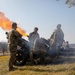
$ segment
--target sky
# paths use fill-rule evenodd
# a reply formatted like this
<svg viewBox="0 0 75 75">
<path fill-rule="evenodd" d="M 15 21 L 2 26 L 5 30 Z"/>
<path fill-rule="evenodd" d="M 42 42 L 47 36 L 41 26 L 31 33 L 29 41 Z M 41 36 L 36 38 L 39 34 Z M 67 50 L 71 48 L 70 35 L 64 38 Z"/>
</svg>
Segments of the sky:
<svg viewBox="0 0 75 75">
<path fill-rule="evenodd" d="M 16 22 L 17 22 L 19 27 L 20 27 L 24 30 L 25 30 L 27 34 L 28 34 L 34 30 L 34 27 L 38 27 L 39 29 L 38 33 L 41 35 L 39 36 L 47 39 L 49 39 L 51 35 L 56 28 L 57 24 L 61 24 L 62 25 L 62 29 L 64 33 L 65 37 L 63 38 L 67 41 L 69 41 L 69 43 L 75 43 L 75 7 L 68 8 L 68 5 L 65 4 L 65 0 L 58 0 L 60 1 L 52 0 L 0 0 L 0 11 L 4 13 L 5 13 L 6 17 L 10 19 L 11 21 Z M 7 41 L 5 33 L 7 31 L 2 30 L 2 28 L 0 28 L 0 41 Z M 27 37 L 24 38 L 27 39 Z"/>
</svg>

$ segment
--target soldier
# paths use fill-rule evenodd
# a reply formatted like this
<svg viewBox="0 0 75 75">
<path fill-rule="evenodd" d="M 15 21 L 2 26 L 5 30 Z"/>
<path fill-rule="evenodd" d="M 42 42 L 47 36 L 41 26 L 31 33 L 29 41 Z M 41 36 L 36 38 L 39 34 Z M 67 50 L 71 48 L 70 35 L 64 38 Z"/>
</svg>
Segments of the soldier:
<svg viewBox="0 0 75 75">
<path fill-rule="evenodd" d="M 39 34 L 38 33 L 38 29 L 39 28 L 35 27 L 33 32 L 30 33 L 28 39 L 29 39 L 31 48 L 33 48 L 34 42 L 36 39 L 40 38 Z"/>
<path fill-rule="evenodd" d="M 64 34 L 61 28 L 61 24 L 59 24 L 58 23 L 57 28 L 53 33 L 50 39 L 51 43 L 50 44 L 52 43 L 52 46 L 54 44 L 57 48 L 58 46 L 61 47 L 63 43 L 64 38 Z"/>
<path fill-rule="evenodd" d="M 16 69 L 13 67 L 14 62 L 16 59 L 17 47 L 18 42 L 18 38 L 21 38 L 23 36 L 18 32 L 16 31 L 17 25 L 15 22 L 13 23 L 12 24 L 12 29 L 9 31 L 8 36 L 8 48 L 10 52 L 9 67 L 9 71 L 12 71 Z"/>
<path fill-rule="evenodd" d="M 64 38 L 64 34 L 61 28 L 61 24 L 59 24 L 58 23 L 57 28 L 55 31 L 55 42 L 59 45 L 61 46 L 63 43 Z"/>
<path fill-rule="evenodd" d="M 69 43 L 70 42 L 66 41 L 66 50 L 69 50 Z"/>
</svg>

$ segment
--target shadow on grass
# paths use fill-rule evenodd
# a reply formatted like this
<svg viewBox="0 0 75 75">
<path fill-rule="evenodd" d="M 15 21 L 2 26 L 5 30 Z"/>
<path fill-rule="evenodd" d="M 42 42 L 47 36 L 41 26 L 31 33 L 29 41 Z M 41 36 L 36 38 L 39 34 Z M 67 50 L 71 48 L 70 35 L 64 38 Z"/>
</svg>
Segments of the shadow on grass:
<svg viewBox="0 0 75 75">
<path fill-rule="evenodd" d="M 23 71 L 27 70 L 31 71 L 40 72 L 63 72 L 67 70 L 66 68 L 62 69 L 54 70 L 49 70 L 48 68 L 48 70 L 35 68 L 31 68 L 27 69 L 26 68 L 22 68 L 17 70 Z"/>
</svg>

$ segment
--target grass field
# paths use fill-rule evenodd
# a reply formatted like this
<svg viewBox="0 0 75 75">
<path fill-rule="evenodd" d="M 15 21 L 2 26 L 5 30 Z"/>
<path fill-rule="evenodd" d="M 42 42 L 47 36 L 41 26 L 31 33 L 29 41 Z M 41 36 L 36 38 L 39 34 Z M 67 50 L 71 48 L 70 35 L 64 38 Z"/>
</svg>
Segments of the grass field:
<svg viewBox="0 0 75 75">
<path fill-rule="evenodd" d="M 62 64 L 52 65 L 45 65 L 47 66 L 42 65 L 32 66 L 28 65 L 30 66 L 27 65 L 22 67 L 18 67 L 18 69 L 14 71 L 10 72 L 8 70 L 8 64 L 9 56 L 0 56 L 0 75 L 75 75 L 75 63 L 68 64 L 70 63 L 66 64 Z"/>
</svg>

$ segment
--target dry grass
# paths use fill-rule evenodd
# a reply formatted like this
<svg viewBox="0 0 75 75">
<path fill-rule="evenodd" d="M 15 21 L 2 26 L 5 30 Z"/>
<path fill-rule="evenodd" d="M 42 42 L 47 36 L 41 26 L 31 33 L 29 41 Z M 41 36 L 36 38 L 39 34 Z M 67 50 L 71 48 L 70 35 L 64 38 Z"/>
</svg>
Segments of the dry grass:
<svg viewBox="0 0 75 75">
<path fill-rule="evenodd" d="M 9 56 L 1 56 L 0 59 L 0 75 L 75 75 L 75 63 L 69 64 L 64 64 L 52 65 L 48 65 L 44 66 L 42 65 L 40 66 L 41 65 L 35 66 L 29 66 L 27 65 L 22 67 L 18 67 L 18 69 L 14 71 L 10 72 L 8 70 L 8 64 Z"/>
</svg>

